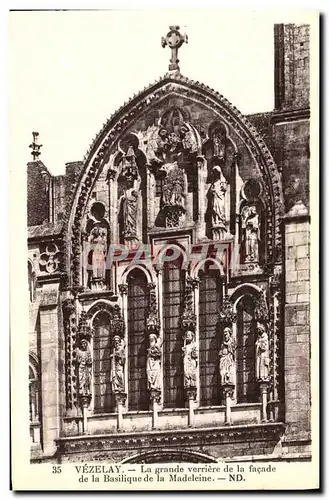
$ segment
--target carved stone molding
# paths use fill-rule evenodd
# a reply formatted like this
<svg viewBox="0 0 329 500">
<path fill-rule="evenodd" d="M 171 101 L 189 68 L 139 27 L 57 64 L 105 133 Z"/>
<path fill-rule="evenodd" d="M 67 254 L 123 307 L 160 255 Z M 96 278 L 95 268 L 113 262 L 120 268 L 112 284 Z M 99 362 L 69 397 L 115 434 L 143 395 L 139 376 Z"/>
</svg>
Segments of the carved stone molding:
<svg viewBox="0 0 329 500">
<path fill-rule="evenodd" d="M 181 324 L 183 332 L 190 330 L 194 333 L 196 326 L 196 316 L 194 312 L 194 307 L 193 292 L 194 288 L 193 283 L 193 279 L 189 276 L 187 276 L 185 281 L 184 300 L 184 307 Z"/>
<path fill-rule="evenodd" d="M 88 314 L 84 311 L 82 311 L 79 319 L 78 330 L 78 335 L 80 343 L 83 339 L 84 339 L 88 341 L 89 342 L 92 336 L 92 329 L 89 323 L 88 316 Z"/>
<path fill-rule="evenodd" d="M 49 274 L 52 274 L 59 270 L 62 263 L 63 258 L 63 254 L 55 243 L 49 243 L 46 247 L 44 252 L 41 253 L 39 259 L 39 266 L 41 272 L 45 272 Z"/>
<path fill-rule="evenodd" d="M 126 284 L 119 284 L 118 287 L 119 291 L 121 296 L 129 294 L 128 293 L 128 285 Z"/>
<path fill-rule="evenodd" d="M 75 306 L 73 298 L 68 298 L 63 301 L 62 305 L 65 339 L 65 375 L 66 397 L 66 406 L 68 411 L 72 411 L 77 405 L 77 383 L 76 360 L 76 350 L 75 350 L 77 339 L 77 323 Z"/>
<path fill-rule="evenodd" d="M 123 338 L 125 333 L 125 325 L 124 320 L 122 316 L 120 307 L 117 303 L 113 308 L 111 323 L 112 332 L 113 336 L 117 335 Z"/>
<path fill-rule="evenodd" d="M 223 298 L 222 306 L 221 307 L 218 318 L 218 322 L 222 327 L 227 326 L 231 327 L 232 323 L 236 322 L 237 318 L 237 316 L 233 309 L 233 305 L 228 295 L 226 293 Z"/>
<path fill-rule="evenodd" d="M 155 283 L 148 283 L 149 293 L 149 307 L 148 314 L 146 322 L 147 327 L 147 331 L 149 334 L 152 333 L 158 335 L 160 330 L 160 323 L 157 304 L 157 300 L 155 287 Z"/>
<path fill-rule="evenodd" d="M 262 424 L 236 425 L 222 427 L 198 428 L 170 431 L 159 431 L 132 433 L 122 433 L 93 436 L 69 437 L 64 437 L 57 440 L 57 455 L 79 455 L 85 453 L 90 453 L 108 450 L 127 450 L 131 452 L 134 450 L 140 451 L 145 449 L 156 448 L 158 449 L 172 447 L 192 447 L 222 445 L 250 442 L 265 441 L 278 441 L 284 432 L 285 424 L 281 423 L 266 423 Z"/>
</svg>

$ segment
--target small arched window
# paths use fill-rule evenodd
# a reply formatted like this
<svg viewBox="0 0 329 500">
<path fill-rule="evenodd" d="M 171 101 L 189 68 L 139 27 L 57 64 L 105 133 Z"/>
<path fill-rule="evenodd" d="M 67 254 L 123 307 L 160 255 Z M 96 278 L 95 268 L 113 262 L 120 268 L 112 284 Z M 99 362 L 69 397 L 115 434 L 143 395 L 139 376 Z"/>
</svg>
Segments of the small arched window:
<svg viewBox="0 0 329 500">
<path fill-rule="evenodd" d="M 30 423 L 40 423 L 40 388 L 39 371 L 37 362 L 30 354 L 29 361 L 29 415 Z"/>
</svg>

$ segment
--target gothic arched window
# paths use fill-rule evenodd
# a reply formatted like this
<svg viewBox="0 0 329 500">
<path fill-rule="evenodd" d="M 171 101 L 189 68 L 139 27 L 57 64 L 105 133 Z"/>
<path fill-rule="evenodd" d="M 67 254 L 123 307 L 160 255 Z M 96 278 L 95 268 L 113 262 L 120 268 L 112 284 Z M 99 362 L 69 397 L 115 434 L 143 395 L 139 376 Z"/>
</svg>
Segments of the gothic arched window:
<svg viewBox="0 0 329 500">
<path fill-rule="evenodd" d="M 146 332 L 146 318 L 148 302 L 148 296 L 147 281 L 145 273 L 139 269 L 135 269 L 130 272 L 128 276 L 128 409 L 134 411 L 148 409 L 148 400 L 146 370 L 146 352 L 147 348 L 145 330 Z"/>
<path fill-rule="evenodd" d="M 239 301 L 237 305 L 237 336 L 236 359 L 236 367 L 237 403 L 249 403 L 257 401 L 257 389 L 255 381 L 255 347 L 256 335 L 255 331 L 256 323 L 254 319 L 254 314 L 255 304 L 253 298 L 248 295 L 244 295 Z"/>
<path fill-rule="evenodd" d="M 112 390 L 110 377 L 111 357 L 111 321 L 110 314 L 104 311 L 100 311 L 96 316 L 93 322 L 94 333 L 93 338 L 93 377 L 94 389 L 93 393 L 94 399 L 94 410 L 96 413 L 111 412 L 115 412 L 115 398 Z"/>
<path fill-rule="evenodd" d="M 205 261 L 204 269 L 199 272 L 200 283 L 199 288 L 199 353 L 200 375 L 200 406 L 205 406 L 218 405 L 220 400 L 219 388 L 218 355 L 219 348 L 218 344 L 217 323 L 223 296 L 223 283 L 219 270 L 212 261 Z"/>
<path fill-rule="evenodd" d="M 41 424 L 41 406 L 40 377 L 39 364 L 36 355 L 30 353 L 29 360 L 29 410 L 30 432 L 31 445 L 36 446 L 34 445 L 40 446 L 41 438 L 40 434 Z"/>
<path fill-rule="evenodd" d="M 181 330 L 181 320 L 183 309 L 183 300 L 185 276 L 185 272 L 182 268 L 182 259 L 180 258 L 175 261 L 167 262 L 163 269 L 163 309 L 164 331 L 163 344 L 164 366 L 164 406 L 167 408 L 184 408 L 184 395 L 183 362 L 182 352 L 183 342 L 183 338 Z"/>
<path fill-rule="evenodd" d="M 29 417 L 31 423 L 40 422 L 40 400 L 39 402 L 40 394 L 38 368 L 35 363 L 30 356 L 29 373 Z"/>
</svg>

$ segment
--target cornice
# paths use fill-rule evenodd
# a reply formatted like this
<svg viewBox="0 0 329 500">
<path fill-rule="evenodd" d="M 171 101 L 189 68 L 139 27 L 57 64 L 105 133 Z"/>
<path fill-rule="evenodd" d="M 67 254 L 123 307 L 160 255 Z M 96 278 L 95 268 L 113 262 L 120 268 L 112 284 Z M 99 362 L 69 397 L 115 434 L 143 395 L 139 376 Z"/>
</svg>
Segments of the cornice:
<svg viewBox="0 0 329 500">
<path fill-rule="evenodd" d="M 285 424 L 281 423 L 266 423 L 264 424 L 239 425 L 220 427 L 175 430 L 173 431 L 159 431 L 132 433 L 116 433 L 104 435 L 77 436 L 60 438 L 56 441 L 57 445 L 57 454 L 61 455 L 81 453 L 89 453 L 101 451 L 128 450 L 136 449 L 140 451 L 152 448 L 160 449 L 174 447 L 185 447 L 211 445 L 224 445 L 234 443 L 264 441 L 277 441 L 284 432 Z"/>
</svg>

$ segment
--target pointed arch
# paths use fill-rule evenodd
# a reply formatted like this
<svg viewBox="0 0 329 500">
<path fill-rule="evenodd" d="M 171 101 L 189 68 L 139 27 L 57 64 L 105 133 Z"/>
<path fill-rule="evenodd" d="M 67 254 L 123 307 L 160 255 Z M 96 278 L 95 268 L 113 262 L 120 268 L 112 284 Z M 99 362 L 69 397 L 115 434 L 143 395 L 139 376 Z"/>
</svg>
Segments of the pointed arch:
<svg viewBox="0 0 329 500">
<path fill-rule="evenodd" d="M 191 277 L 193 278 L 197 278 L 200 270 L 202 270 L 207 262 L 212 262 L 214 266 L 219 272 L 221 276 L 225 276 L 225 272 L 224 270 L 223 263 L 213 258 L 207 257 L 206 258 L 196 263 L 191 270 Z"/>
<path fill-rule="evenodd" d="M 280 227 L 280 222 L 284 212 L 283 194 L 280 174 L 269 150 L 261 136 L 247 118 L 243 115 L 219 93 L 200 83 L 188 79 L 178 73 L 168 74 L 141 92 L 118 110 L 105 124 L 94 140 L 87 152 L 78 182 L 67 205 L 68 207 L 65 217 L 66 223 L 64 230 L 66 234 L 65 240 L 67 260 L 66 265 L 67 269 L 72 269 L 70 280 L 72 285 L 78 285 L 80 280 L 80 263 L 79 244 L 82 230 L 81 223 L 86 204 L 90 196 L 94 185 L 104 165 L 104 158 L 116 151 L 120 140 L 133 124 L 143 113 L 148 108 L 154 106 L 171 95 L 179 97 L 183 96 L 212 110 L 225 124 L 229 124 L 235 131 L 257 162 L 264 181 L 265 189 L 264 196 L 268 199 L 266 203 L 269 208 L 268 216 L 271 226 L 269 233 L 269 260 L 280 264 L 282 256 L 282 237 Z"/>
<path fill-rule="evenodd" d="M 86 310 L 87 314 L 87 319 L 90 320 L 91 324 L 92 324 L 96 316 L 99 312 L 105 312 L 110 316 L 108 317 L 112 317 L 114 305 L 110 302 L 104 299 L 100 299 L 96 301 Z"/>
<path fill-rule="evenodd" d="M 262 293 L 262 289 L 258 286 L 256 284 L 250 283 L 243 283 L 245 284 L 238 285 L 230 297 L 231 302 L 233 303 L 233 307 L 235 311 L 237 307 L 238 303 L 242 298 L 244 296 L 248 295 L 255 298 L 256 299 Z"/>
<path fill-rule="evenodd" d="M 133 264 L 135 265 L 128 266 L 124 271 L 122 275 L 121 282 L 121 284 L 127 284 L 127 280 L 131 272 L 135 270 L 139 270 L 143 273 L 144 273 L 148 284 L 153 282 L 153 277 L 149 268 L 145 265 L 145 266 L 141 264 Z"/>
<path fill-rule="evenodd" d="M 29 413 L 30 423 L 39 423 L 40 421 L 41 400 L 40 395 L 41 395 L 40 384 L 40 365 L 38 357 L 32 350 L 29 353 Z M 32 440 L 34 443 L 34 434 L 32 430 L 31 437 L 33 438 Z"/>
</svg>

